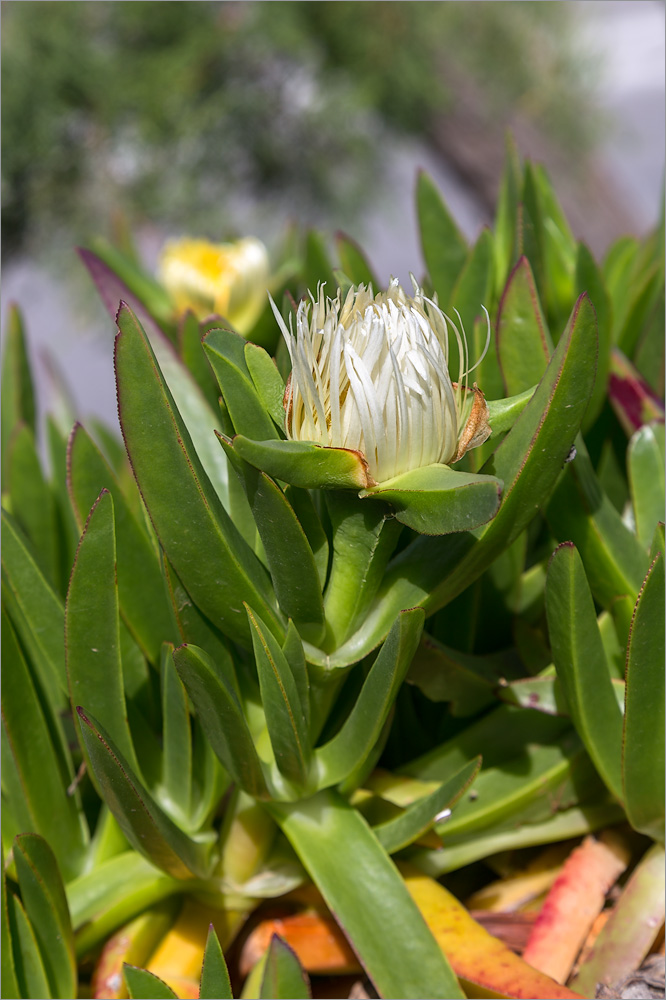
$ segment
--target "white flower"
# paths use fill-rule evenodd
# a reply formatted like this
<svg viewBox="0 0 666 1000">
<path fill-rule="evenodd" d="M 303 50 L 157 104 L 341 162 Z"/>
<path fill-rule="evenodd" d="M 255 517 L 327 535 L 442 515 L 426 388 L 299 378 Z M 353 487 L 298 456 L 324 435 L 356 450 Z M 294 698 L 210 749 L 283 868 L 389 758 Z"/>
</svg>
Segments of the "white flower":
<svg viewBox="0 0 666 1000">
<path fill-rule="evenodd" d="M 273 303 L 273 308 L 291 356 L 292 371 L 285 393 L 285 430 L 289 439 L 354 450 L 362 453 L 373 481 L 383 482 L 411 470 L 436 463 L 448 464 L 461 458 L 465 451 L 485 441 L 490 433 L 484 396 L 477 388 L 467 389 L 467 347 L 464 334 L 414 282 L 414 297 L 408 297 L 394 278 L 386 291 L 373 296 L 372 286 L 351 286 L 342 304 L 340 290 L 334 299 L 325 298 L 322 287 L 309 301 L 300 301 L 296 316 L 296 333 L 286 326 Z M 452 382 L 448 368 L 450 329 L 456 337 L 461 360 L 458 382 Z"/>
</svg>

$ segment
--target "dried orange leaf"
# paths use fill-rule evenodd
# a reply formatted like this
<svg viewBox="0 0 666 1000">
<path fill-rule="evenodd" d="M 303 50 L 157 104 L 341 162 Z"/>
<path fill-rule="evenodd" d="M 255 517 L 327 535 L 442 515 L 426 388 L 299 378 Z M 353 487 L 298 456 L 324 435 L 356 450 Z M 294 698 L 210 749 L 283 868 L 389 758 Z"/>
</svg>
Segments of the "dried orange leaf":
<svg viewBox="0 0 666 1000">
<path fill-rule="evenodd" d="M 327 910 L 310 908 L 303 911 L 264 920 L 254 928 L 243 945 L 239 963 L 239 971 L 244 977 L 267 950 L 275 933 L 292 948 L 307 973 L 342 975 L 362 971 L 359 962 L 338 925 Z"/>
<path fill-rule="evenodd" d="M 399 865 L 409 891 L 436 939 L 445 953 L 455 973 L 461 980 L 466 991 L 476 995 L 481 992 L 524 1000 L 578 1000 L 580 995 L 555 982 L 551 978 L 529 966 L 504 944 L 481 927 L 456 898 L 437 882 L 410 865 L 403 863 Z"/>
</svg>

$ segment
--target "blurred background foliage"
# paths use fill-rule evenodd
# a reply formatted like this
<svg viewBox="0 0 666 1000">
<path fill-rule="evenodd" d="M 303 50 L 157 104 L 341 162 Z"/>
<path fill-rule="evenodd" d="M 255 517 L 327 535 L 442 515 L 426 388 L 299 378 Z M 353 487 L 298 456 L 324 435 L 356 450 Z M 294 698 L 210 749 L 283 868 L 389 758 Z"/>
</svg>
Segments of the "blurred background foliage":
<svg viewBox="0 0 666 1000">
<path fill-rule="evenodd" d="M 581 51 L 571 4 L 554 2 L 495 3 L 491 2 L 198 2 L 3 2 L 2 87 L 3 92 L 2 235 L 6 256 L 22 250 L 33 252 L 108 231 L 114 217 L 122 213 L 134 228 L 146 223 L 218 238 L 232 227 L 239 205 L 266 202 L 266 211 L 319 225 L 345 225 L 381 195 L 394 134 L 414 134 L 445 155 L 473 112 L 477 132 L 520 119 L 533 124 L 574 164 L 580 165 L 602 134 L 604 123 L 594 106 L 595 61 Z"/>
</svg>

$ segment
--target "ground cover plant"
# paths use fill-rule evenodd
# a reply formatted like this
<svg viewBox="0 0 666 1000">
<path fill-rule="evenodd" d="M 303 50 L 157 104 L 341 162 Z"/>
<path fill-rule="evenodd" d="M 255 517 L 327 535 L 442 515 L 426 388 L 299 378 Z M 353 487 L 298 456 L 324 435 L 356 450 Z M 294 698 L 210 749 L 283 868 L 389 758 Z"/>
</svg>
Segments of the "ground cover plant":
<svg viewBox="0 0 666 1000">
<path fill-rule="evenodd" d="M 468 247 L 427 174 L 418 177 L 416 195 L 425 269 L 410 289 L 380 288 L 361 249 L 340 233 L 331 249 L 319 232 L 290 233 L 271 263 L 256 239 L 217 247 L 192 239 L 168 247 L 157 278 L 130 251 L 99 243 L 79 254 L 117 327 L 114 353 L 120 431 L 76 421 L 65 404 L 45 422 L 50 471 L 44 472 L 36 443 L 35 401 L 20 310 L 7 317 L 3 369 L 3 784 L 3 997 L 287 997 L 367 995 L 386 997 L 586 997 L 634 972 L 663 939 L 664 693 L 663 223 L 646 239 L 622 238 L 600 263 L 573 236 L 544 171 L 509 152 L 493 229 Z"/>
</svg>

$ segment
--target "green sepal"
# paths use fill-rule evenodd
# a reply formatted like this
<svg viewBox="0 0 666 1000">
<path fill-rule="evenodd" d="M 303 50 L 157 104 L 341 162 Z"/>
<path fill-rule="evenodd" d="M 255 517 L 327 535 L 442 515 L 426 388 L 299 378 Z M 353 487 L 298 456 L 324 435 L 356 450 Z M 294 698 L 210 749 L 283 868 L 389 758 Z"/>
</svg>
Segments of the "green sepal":
<svg viewBox="0 0 666 1000">
<path fill-rule="evenodd" d="M 75 997 L 77 990 L 77 971 L 72 926 L 63 883 L 54 854 L 46 841 L 38 834 L 26 833 L 16 838 L 13 851 L 22 901 L 36 937 L 53 997 Z"/>
<path fill-rule="evenodd" d="M 439 535 L 471 530 L 491 520 L 498 510 L 503 485 L 501 481 L 491 476 L 476 475 L 455 471 L 446 465 L 434 464 L 409 471 L 360 493 L 361 498 L 376 498 L 390 503 L 395 509 L 395 515 L 398 520 L 422 534 Z"/>
<path fill-rule="evenodd" d="M 363 489 L 370 485 L 366 462 L 360 452 L 347 449 L 326 447 L 311 442 L 297 441 L 254 441 L 237 434 L 233 439 L 233 446 L 241 458 L 275 479 L 306 489 Z"/>
<path fill-rule="evenodd" d="M 417 608 L 400 612 L 385 640 L 366 678 L 357 700 L 339 732 L 327 744 L 314 750 L 314 764 L 319 789 L 342 781 L 370 755 L 378 739 L 418 645 L 425 617 L 423 610 Z"/>
<path fill-rule="evenodd" d="M 177 996 L 163 980 L 146 970 L 124 963 L 123 968 L 123 973 L 130 1000 L 178 1000 Z"/>
<path fill-rule="evenodd" d="M 283 403 L 285 384 L 272 357 L 258 344 L 247 342 L 244 348 L 245 362 L 260 401 L 266 411 L 280 430 L 284 431 L 285 413 Z"/>
<path fill-rule="evenodd" d="M 250 644 L 246 619 L 238 613 L 239 601 L 249 600 L 279 633 L 281 628 L 268 602 L 269 585 L 264 569 L 232 523 L 197 456 L 189 434 L 163 377 L 145 334 L 130 310 L 123 304 L 118 315 L 119 333 L 116 339 L 116 365 L 120 421 L 136 478 L 161 543 L 180 578 L 197 605 L 220 629 L 245 645 Z"/>
<path fill-rule="evenodd" d="M 116 573 L 116 542 L 113 498 L 104 488 L 93 504 L 80 541 L 72 571 L 65 609 L 65 645 L 72 712 L 79 703 L 102 721 L 116 744 L 135 771 L 139 770 L 133 742 L 128 723 L 120 648 L 118 592 Z"/>
<path fill-rule="evenodd" d="M 203 339 L 204 350 L 219 384 L 229 414 L 236 432 L 258 440 L 277 438 L 276 429 L 256 390 L 247 365 L 244 351 L 247 341 L 237 333 L 226 329 L 213 329 L 208 332 Z"/>
<path fill-rule="evenodd" d="M 221 664 L 221 671 L 204 650 L 191 645 L 182 645 L 175 650 L 173 656 L 177 671 L 188 692 L 206 735 L 215 753 L 234 781 L 255 798 L 266 799 L 268 792 L 261 764 L 235 688 L 235 681 L 224 673 L 225 664 Z"/>
<path fill-rule="evenodd" d="M 450 813 L 451 809 L 475 780 L 481 765 L 481 758 L 477 757 L 432 792 L 417 800 L 398 816 L 374 827 L 373 832 L 387 852 L 392 854 L 410 845 L 435 824 L 445 822 L 447 817 L 442 813 Z"/>
<path fill-rule="evenodd" d="M 536 391 L 537 384 L 514 396 L 501 399 L 487 401 L 488 415 L 488 422 L 491 428 L 491 440 L 510 430 L 529 402 Z"/>
<path fill-rule="evenodd" d="M 618 799 L 622 800 L 621 761 L 622 731 L 622 715 L 614 693 L 592 598 L 580 556 L 572 543 L 563 543 L 555 552 L 550 562 L 546 587 L 546 606 L 550 639 L 554 662 L 573 723 L 605 784 Z"/>
<path fill-rule="evenodd" d="M 552 342 L 541 307 L 532 270 L 529 261 L 523 256 L 518 261 L 510 275 L 499 306 L 497 325 L 497 352 L 507 395 L 515 395 L 521 393 L 541 379 L 553 350 Z"/>
<path fill-rule="evenodd" d="M 229 975 L 223 952 L 213 925 L 211 923 L 207 936 L 201 973 L 199 996 L 199 1000 L 233 1000 L 233 997 Z"/>
<path fill-rule="evenodd" d="M 251 628 L 254 652 L 267 727 L 277 766 L 286 779 L 297 786 L 304 787 L 308 780 L 311 752 L 308 730 L 298 688 L 288 661 L 276 640 L 258 615 L 246 604 L 246 610 Z"/>
<path fill-rule="evenodd" d="M 211 845 L 195 841 L 174 824 L 144 787 L 100 723 L 85 714 L 85 709 L 77 706 L 77 713 L 90 764 L 106 801 L 131 845 L 157 867 L 176 879 L 205 878 L 209 875 L 211 860 Z"/>
<path fill-rule="evenodd" d="M 638 598 L 630 631 L 627 653 L 626 686 L 622 763 L 622 779 L 625 807 L 629 820 L 637 830 L 664 843 L 664 665 L 665 659 L 664 636 L 664 557 L 659 553 L 653 560 Z"/>
</svg>

